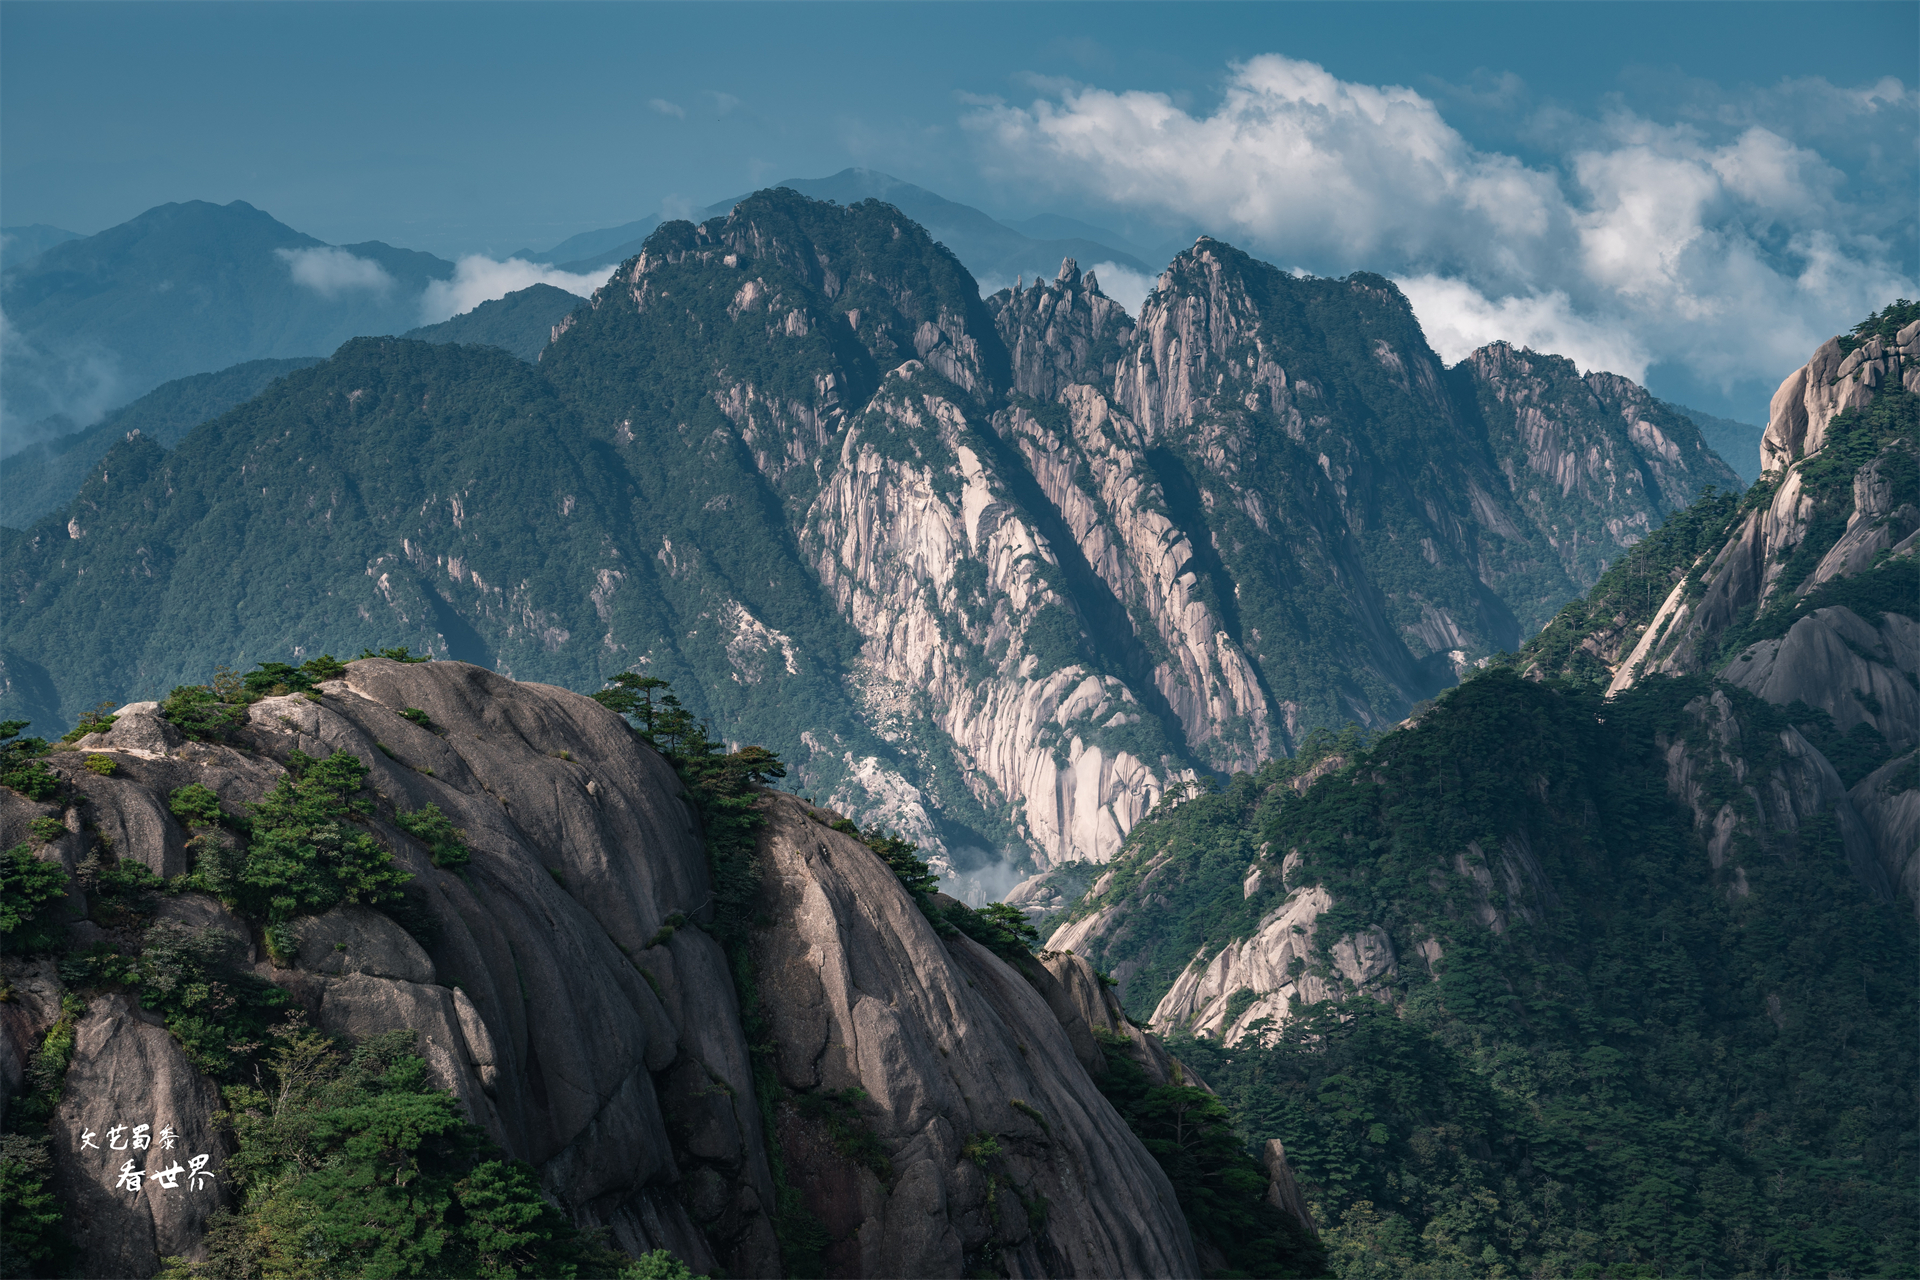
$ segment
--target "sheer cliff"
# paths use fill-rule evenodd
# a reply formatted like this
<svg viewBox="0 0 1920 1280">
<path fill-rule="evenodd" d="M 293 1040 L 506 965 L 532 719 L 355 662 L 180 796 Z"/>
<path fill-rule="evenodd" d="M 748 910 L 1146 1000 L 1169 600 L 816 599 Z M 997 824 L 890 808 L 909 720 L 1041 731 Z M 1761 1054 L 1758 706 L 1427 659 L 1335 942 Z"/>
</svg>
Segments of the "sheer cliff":
<svg viewBox="0 0 1920 1280">
<path fill-rule="evenodd" d="M 847 813 L 906 832 L 956 876 L 1003 856 L 1036 868 L 1107 860 L 1172 785 L 1284 756 L 1318 725 L 1386 725 L 1530 631 L 1696 491 L 1735 481 L 1690 428 L 1625 381 L 1499 347 L 1446 371 L 1395 288 L 1381 278 L 1299 279 L 1208 239 L 1173 260 L 1135 322 L 1078 269 L 985 299 L 959 262 L 895 209 L 873 201 L 843 207 L 771 190 L 704 224 L 665 223 L 590 302 L 562 320 L 534 368 L 490 351 L 360 339 L 163 450 L 140 438 L 115 447 L 68 509 L 0 542 L 11 611 L 0 703 L 48 727 L 103 699 L 154 697 L 213 666 L 398 644 L 580 689 L 633 669 L 670 679 L 697 715 L 779 751 L 802 787 Z"/>
<path fill-rule="evenodd" d="M 1087 1024 L 1034 962 L 1032 979 L 965 937 L 942 938 L 880 858 L 790 797 L 766 794 L 750 954 L 731 958 L 716 939 L 715 875 L 680 779 L 620 718 L 590 699 L 456 662 L 409 664 L 372 658 L 305 692 L 254 700 L 240 725 L 186 739 L 153 703 L 121 707 L 111 725 L 46 758 L 47 783 L 0 789 L 0 843 L 56 877 L 36 926 L 9 915 L 0 1058 L 10 1145 L 39 1118 L 49 1141 L 50 1181 L 82 1275 L 150 1276 L 164 1257 L 273 1260 L 282 1223 L 258 1208 L 272 1194 L 257 1136 L 276 1104 L 251 1088 L 271 1071 L 282 1105 L 301 1085 L 292 1057 L 307 1026 L 377 1053 L 405 1031 L 426 1075 L 507 1159 L 529 1165 L 540 1197 L 631 1255 L 664 1248 L 702 1273 L 952 1275 L 986 1264 L 1010 1274 L 1196 1275 L 1195 1247 L 1167 1176 L 1095 1085 L 1078 1050 Z M 398 874 L 396 890 L 262 920 L 245 887 L 271 857 L 344 858 L 356 838 L 372 841 Z M 347 778 L 341 820 L 276 835 L 274 796 L 325 767 Z M 158 1169 L 177 1151 L 203 1178 L 128 1184 L 123 1160 Z M 355 1270 L 388 1242 L 326 1237 L 337 1261 Z M 486 1210 L 462 1181 L 450 1233 Z M 238 1206 L 253 1215 L 242 1240 L 213 1215 Z M 497 1274 L 553 1274 L 528 1261 L 497 1261 Z M 220 869 L 242 855 L 247 871 L 223 881 Z"/>
<path fill-rule="evenodd" d="M 1842 1239 L 1838 1223 L 1889 1210 L 1911 1158 L 1793 1100 L 1819 1095 L 1874 1110 L 1893 1133 L 1919 1121 L 1899 1083 L 1912 1068 L 1920 787 L 1914 764 L 1920 688 L 1914 535 L 1920 520 L 1920 416 L 1909 384 L 1920 310 L 1903 302 L 1831 342 L 1775 396 L 1766 476 L 1751 492 L 1710 495 L 1654 526 L 1513 658 L 1474 675 L 1386 734 L 1317 734 L 1301 752 L 1207 789 L 1175 791 L 1148 816 L 1047 942 L 1110 972 L 1124 1001 L 1231 1101 L 1251 1136 L 1283 1138 L 1316 1220 L 1337 1223 L 1332 1243 L 1416 1271 L 1455 1256 L 1457 1233 L 1509 1264 L 1559 1273 L 1634 1257 L 1728 1273 L 1774 1260 L 1872 1271 L 1913 1246 L 1910 1218 Z M 1461 366 L 1511 409 L 1510 428 L 1545 440 L 1536 412 L 1591 431 L 1576 469 L 1533 468 L 1516 501 L 1542 520 L 1548 479 L 1594 499 L 1660 487 L 1674 451 L 1653 448 L 1632 474 L 1607 459 L 1669 423 L 1611 378 L 1578 377 L 1553 359 L 1493 348 Z M 1432 1189 L 1440 1176 L 1488 1187 L 1482 1208 L 1508 1225 L 1504 1239 L 1462 1227 L 1465 1202 Z M 1543 1206 L 1564 1190 L 1585 1201 L 1603 1227 L 1583 1239 Z M 1652 1179 L 1672 1189 L 1679 1231 L 1632 1208 Z M 1827 1206 L 1769 1223 L 1770 1208 L 1813 1198 Z M 1835 1174 L 1837 1159 L 1863 1171 L 1857 1184 Z"/>
</svg>

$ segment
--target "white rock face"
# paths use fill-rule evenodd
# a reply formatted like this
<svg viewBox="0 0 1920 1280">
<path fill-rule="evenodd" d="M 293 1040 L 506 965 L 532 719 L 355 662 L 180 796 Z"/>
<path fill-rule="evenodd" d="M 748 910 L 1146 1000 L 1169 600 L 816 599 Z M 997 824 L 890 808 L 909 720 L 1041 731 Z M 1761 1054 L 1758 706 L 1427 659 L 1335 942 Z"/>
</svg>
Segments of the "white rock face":
<svg viewBox="0 0 1920 1280">
<path fill-rule="evenodd" d="M 831 596 L 866 640 L 862 656 L 876 678 L 870 686 L 898 685 L 926 692 L 933 724 L 947 741 L 918 744 L 925 749 L 957 749 L 970 767 L 967 780 L 980 803 L 1017 812 L 1016 829 L 1044 864 L 1110 860 L 1129 831 L 1166 790 L 1167 765 L 1093 743 L 1095 730 L 1139 709 L 1122 681 L 1093 673 L 1079 661 L 1044 670 L 1032 628 L 1047 611 L 1072 619 L 1074 606 L 1048 584 L 1057 556 L 1008 498 L 1006 482 L 968 441 L 971 428 L 963 410 L 917 378 L 917 363 L 899 368 L 844 438 L 839 463 L 808 512 L 802 540 Z M 895 456 L 902 438 L 917 440 L 912 459 Z M 994 665 L 982 671 L 971 658 L 982 651 Z"/>
<path fill-rule="evenodd" d="M 1325 972 L 1314 953 L 1313 942 L 1319 916 L 1332 907 L 1332 897 L 1318 884 L 1292 894 L 1284 904 L 1268 914 L 1251 937 L 1228 944 L 1203 967 L 1189 967 L 1156 1006 L 1149 1024 L 1164 1036 L 1180 1029 L 1234 1043 L 1252 1022 L 1263 1017 L 1283 1022 L 1292 1003 L 1310 1004 L 1342 994 L 1341 978 Z M 1362 963 L 1353 939 L 1342 939 L 1334 948 L 1346 947 L 1349 954 L 1343 969 L 1351 968 L 1364 982 L 1392 969 L 1392 945 L 1386 944 L 1387 965 L 1373 969 L 1378 947 L 1372 940 L 1362 945 L 1367 963 Z M 1228 1025 L 1227 1000 L 1244 988 L 1259 997 Z"/>
<path fill-rule="evenodd" d="M 1762 442 L 1762 469 L 1767 472 L 1777 471 L 1801 457 L 1817 452 L 1825 443 L 1827 429 L 1834 417 L 1847 408 L 1864 407 L 1884 385 L 1904 385 L 1908 391 L 1920 392 L 1920 328 L 1910 324 L 1898 332 L 1892 344 L 1877 336 L 1848 354 L 1843 352 L 1837 336 L 1818 349 L 1810 361 L 1785 379 L 1772 398 L 1768 426 Z"/>
<path fill-rule="evenodd" d="M 1251 661 L 1196 592 L 1193 544 L 1166 514 L 1166 496 L 1143 461 L 1147 442 L 1136 424 L 1094 387 L 1072 385 L 1060 394 L 1069 412 L 1070 436 L 1065 439 L 1019 408 L 1004 414 L 1006 428 L 1048 498 L 1060 512 L 1090 565 L 1129 613 L 1150 617 L 1160 648 L 1172 655 L 1154 666 L 1153 683 L 1179 718 L 1187 743 L 1220 769 L 1249 770 L 1272 756 L 1275 745 L 1271 714 Z"/>
</svg>

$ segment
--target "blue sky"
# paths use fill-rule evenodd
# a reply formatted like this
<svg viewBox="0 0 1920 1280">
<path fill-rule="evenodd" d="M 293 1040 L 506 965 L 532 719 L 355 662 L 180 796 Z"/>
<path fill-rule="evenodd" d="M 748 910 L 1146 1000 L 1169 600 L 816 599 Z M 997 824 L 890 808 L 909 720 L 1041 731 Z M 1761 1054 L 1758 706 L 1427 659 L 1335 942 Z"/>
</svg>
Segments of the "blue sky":
<svg viewBox="0 0 1920 1280">
<path fill-rule="evenodd" d="M 703 4 L 41 4 L 0 4 L 0 222 L 95 232 L 166 200 L 245 200 L 333 244 L 375 238 L 452 257 L 545 248 L 576 232 L 701 205 L 788 176 L 822 176 L 852 164 L 881 169 L 1009 219 L 1054 211 L 1116 228 L 1138 242 L 1205 229 L 1288 266 L 1330 275 L 1371 268 L 1401 280 L 1442 354 L 1490 336 L 1509 336 L 1647 379 L 1662 393 L 1754 419 L 1774 385 L 1819 339 L 1914 280 L 1920 5 L 1888 4 Z"/>
</svg>

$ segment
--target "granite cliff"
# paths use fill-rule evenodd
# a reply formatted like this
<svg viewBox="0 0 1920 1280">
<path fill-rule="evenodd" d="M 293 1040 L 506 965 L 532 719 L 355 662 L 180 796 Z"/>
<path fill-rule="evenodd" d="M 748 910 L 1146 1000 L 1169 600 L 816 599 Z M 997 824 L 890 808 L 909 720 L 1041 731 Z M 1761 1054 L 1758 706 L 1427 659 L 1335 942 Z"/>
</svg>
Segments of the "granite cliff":
<svg viewBox="0 0 1920 1280">
<path fill-rule="evenodd" d="M 1210 239 L 1177 256 L 1134 318 L 1077 269 L 985 298 L 960 263 L 897 210 L 873 200 L 843 207 L 770 190 L 705 223 L 664 223 L 593 299 L 560 322 L 534 369 L 493 352 L 361 339 L 162 451 L 141 438 L 116 446 L 69 508 L 3 540 L 0 557 L 21 624 L 8 631 L 1 702 L 47 726 L 105 698 L 151 697 L 214 666 L 396 643 L 579 689 L 629 669 L 669 678 L 698 715 L 779 751 L 806 789 L 861 820 L 905 831 L 957 879 L 1003 858 L 1034 869 L 1107 860 L 1170 787 L 1201 773 L 1250 768 L 1293 750 L 1314 727 L 1386 724 L 1530 632 L 1702 487 L 1737 483 L 1690 426 L 1623 380 L 1500 346 L 1445 370 L 1395 287 L 1381 278 L 1299 279 Z M 229 557 L 232 529 L 249 529 L 251 554 Z"/>
<path fill-rule="evenodd" d="M 7 956 L 0 1067 L 6 1099 L 57 1097 L 49 1122 L 54 1190 L 83 1275 L 150 1276 L 163 1256 L 201 1257 L 213 1212 L 232 1207 L 232 1122 L 219 1111 L 245 1073 L 215 1070 L 177 1012 L 134 978 L 104 979 L 106 961 L 136 966 L 189 943 L 219 957 L 220 982 L 271 994 L 315 1028 L 358 1044 L 406 1030 L 431 1079 L 509 1156 L 532 1165 L 545 1198 L 632 1255 L 665 1248 L 703 1273 L 782 1275 L 794 1185 L 819 1226 L 824 1275 L 954 1275 L 981 1264 L 1012 1274 L 1196 1275 L 1194 1244 L 1166 1176 L 1089 1076 L 1089 1024 L 1070 993 L 1036 960 L 1018 968 L 963 936 L 942 937 L 874 851 L 792 797 L 766 793 L 750 957 L 737 973 L 711 932 L 716 889 L 694 812 L 673 769 L 598 702 L 456 662 L 409 664 L 372 658 L 305 693 L 260 698 L 224 740 L 187 740 L 153 703 L 123 706 L 110 726 L 47 758 L 59 788 L 37 800 L 0 788 L 0 837 L 72 877 L 42 949 Z M 230 819 L 256 808 L 289 768 L 342 753 L 361 762 L 372 801 L 361 824 L 407 876 L 402 899 L 299 916 L 279 935 L 177 879 L 241 838 L 204 804 L 191 822 L 179 797 L 204 787 Z M 211 1179 L 128 1194 L 118 1161 L 134 1122 L 200 1156 Z M 454 868 L 401 818 L 433 804 L 455 824 L 471 858 Z M 64 1074 L 45 1075 L 43 1045 L 70 1034 Z M 744 1018 L 735 978 L 755 974 L 759 1013 Z"/>
<path fill-rule="evenodd" d="M 1899 302 L 1826 345 L 1776 395 L 1764 479 L 1750 491 L 1707 495 L 1653 525 L 1522 648 L 1380 733 L 1315 734 L 1296 753 L 1207 786 L 1172 787 L 1087 888 L 1038 880 L 1026 897 L 1058 922 L 1047 944 L 1110 972 L 1121 1000 L 1232 1102 L 1250 1137 L 1282 1139 L 1314 1219 L 1334 1226 L 1333 1244 L 1414 1272 L 1457 1256 L 1461 1237 L 1483 1256 L 1554 1273 L 1636 1257 L 1730 1272 L 1786 1255 L 1871 1270 L 1911 1246 L 1905 1226 L 1837 1245 L 1821 1225 L 1903 1193 L 1904 1163 L 1789 1101 L 1840 1078 L 1834 1098 L 1880 1097 L 1910 1070 L 1920 821 L 1920 631 L 1914 537 L 1920 526 L 1920 399 L 1910 387 L 1920 308 Z M 1625 386 L 1536 355 L 1489 347 L 1454 374 L 1479 378 L 1485 420 L 1513 433 L 1514 496 L 1566 573 L 1584 572 L 1553 504 L 1579 495 L 1586 511 L 1665 486 L 1667 418 Z M 1760 1187 L 1777 1174 L 1782 1195 L 1829 1197 L 1758 1243 Z M 1566 1189 L 1615 1226 L 1585 1239 L 1531 1204 Z M 1653 1179 L 1689 1200 L 1671 1232 L 1630 1208 Z M 1816 1163 L 1844 1150 L 1868 1173 L 1848 1191 Z M 1470 1198 L 1526 1237 L 1461 1227 Z M 1524 444 L 1580 462 L 1522 465 Z M 1916 1122 L 1903 1102 L 1888 1123 Z"/>
</svg>

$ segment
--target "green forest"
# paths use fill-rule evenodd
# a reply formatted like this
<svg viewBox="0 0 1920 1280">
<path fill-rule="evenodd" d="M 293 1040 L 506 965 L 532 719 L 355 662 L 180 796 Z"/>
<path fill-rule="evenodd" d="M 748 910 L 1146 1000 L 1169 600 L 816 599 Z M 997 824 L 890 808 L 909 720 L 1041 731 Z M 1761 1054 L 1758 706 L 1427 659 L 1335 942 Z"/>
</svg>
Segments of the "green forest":
<svg viewBox="0 0 1920 1280">
<path fill-rule="evenodd" d="M 1707 679 L 1651 679 L 1610 703 L 1583 682 L 1530 682 L 1497 668 L 1448 693 L 1412 727 L 1369 743 L 1325 735 L 1307 752 L 1159 813 L 1135 832 L 1104 902 L 1164 854 L 1162 932 L 1100 951 L 1099 964 L 1134 963 L 1127 1003 L 1142 1017 L 1188 961 L 1246 933 L 1276 899 L 1242 894 L 1242 877 L 1261 844 L 1303 855 L 1292 881 L 1325 883 L 1336 904 L 1319 922 L 1318 945 L 1374 923 L 1388 930 L 1401 962 L 1390 984 L 1339 1005 L 1318 1005 L 1233 1046 L 1177 1035 L 1170 1046 L 1221 1094 L 1249 1142 L 1281 1137 L 1319 1218 L 1336 1275 L 1622 1276 L 1899 1275 L 1920 1255 L 1920 1117 L 1914 1095 L 1920 1027 L 1920 957 L 1911 907 L 1871 894 L 1852 873 L 1831 817 L 1761 847 L 1743 836 L 1716 873 L 1686 809 L 1668 797 L 1660 742 L 1706 738 L 1689 704 L 1713 691 Z M 1455 855 L 1472 841 L 1492 850 L 1517 839 L 1536 857 L 1545 886 L 1488 895 L 1509 926 L 1498 934 L 1480 925 L 1471 880 L 1453 875 Z M 1776 741 L 1786 713 L 1730 690 L 1751 742 Z M 1430 967 L 1417 958 L 1420 941 L 1438 941 L 1443 958 Z M 1287 784 L 1316 766 L 1331 769 L 1303 791 Z M 1736 861 L 1750 893 L 1733 888 Z"/>
</svg>

